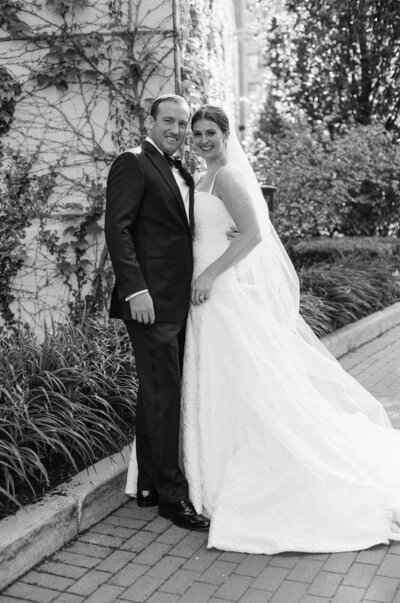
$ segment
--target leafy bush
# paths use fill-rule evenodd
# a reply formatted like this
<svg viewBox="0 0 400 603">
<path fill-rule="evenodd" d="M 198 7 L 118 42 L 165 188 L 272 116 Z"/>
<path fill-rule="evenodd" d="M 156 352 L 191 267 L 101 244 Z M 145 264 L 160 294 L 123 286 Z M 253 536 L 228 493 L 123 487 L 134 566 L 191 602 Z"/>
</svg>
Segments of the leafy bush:
<svg viewBox="0 0 400 603">
<path fill-rule="evenodd" d="M 17 504 L 23 501 L 28 486 L 33 496 L 42 494 L 55 467 L 62 471 L 63 476 L 75 473 L 107 455 L 120 450 L 124 444 L 132 440 L 137 384 L 133 368 L 129 341 L 124 329 L 114 323 L 106 325 L 95 319 L 89 319 L 80 327 L 68 323 L 46 331 L 42 343 L 27 329 L 19 326 L 3 332 L 0 344 L 0 403 L 2 410 L 0 421 L 0 502 L 4 505 L 10 500 Z"/>
<path fill-rule="evenodd" d="M 253 164 L 260 180 L 277 186 L 275 224 L 278 232 L 286 243 L 302 237 L 339 234 L 354 235 L 396 235 L 400 233 L 400 148 L 394 134 L 386 131 L 383 125 L 378 123 L 367 126 L 354 125 L 332 138 L 323 127 L 313 129 L 301 118 L 289 120 L 281 117 L 280 122 L 271 124 L 273 135 L 266 129 L 270 122 L 262 123 L 262 129 L 257 133 L 258 138 L 252 146 Z"/>
<path fill-rule="evenodd" d="M 339 212 L 341 219 L 340 232 L 349 235 L 379 235 L 383 236 L 400 235 L 400 152 L 397 135 L 387 131 L 382 124 L 376 123 L 368 126 L 353 126 L 344 134 L 334 139 L 327 149 L 329 157 L 329 169 L 335 178 L 341 181 L 344 187 L 344 194 L 342 198 L 333 199 L 335 209 Z"/>
<path fill-rule="evenodd" d="M 330 179 L 324 166 L 324 150 L 323 141 L 313 135 L 308 125 L 299 122 L 295 124 L 284 123 L 280 132 L 272 136 L 261 131 L 262 138 L 258 138 L 251 148 L 251 156 L 253 167 L 260 181 L 276 186 L 274 204 L 276 208 L 274 215 L 274 225 L 285 244 L 302 237 L 310 237 L 337 230 L 340 222 L 339 216 L 334 213 L 329 202 L 330 188 Z"/>
</svg>

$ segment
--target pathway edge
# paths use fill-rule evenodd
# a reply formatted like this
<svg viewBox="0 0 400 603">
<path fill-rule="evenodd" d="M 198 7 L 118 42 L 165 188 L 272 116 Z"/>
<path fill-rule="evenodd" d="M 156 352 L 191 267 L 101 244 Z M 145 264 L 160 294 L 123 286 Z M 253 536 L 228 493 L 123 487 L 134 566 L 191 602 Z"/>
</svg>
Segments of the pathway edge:
<svg viewBox="0 0 400 603">
<path fill-rule="evenodd" d="M 332 333 L 321 338 L 321 341 L 337 359 L 348 353 L 358 348 L 362 345 L 378 337 L 388 330 L 400 324 L 400 301 L 388 307 L 347 326 L 343 327 Z"/>
<path fill-rule="evenodd" d="M 130 454 L 130 446 L 126 446 L 121 452 L 105 458 L 81 472 L 68 481 L 60 485 L 38 502 L 25 507 L 12 516 L 0 520 L 0 591 L 42 560 L 56 551 L 120 506 L 130 497 L 124 494 L 127 468 Z"/>
</svg>

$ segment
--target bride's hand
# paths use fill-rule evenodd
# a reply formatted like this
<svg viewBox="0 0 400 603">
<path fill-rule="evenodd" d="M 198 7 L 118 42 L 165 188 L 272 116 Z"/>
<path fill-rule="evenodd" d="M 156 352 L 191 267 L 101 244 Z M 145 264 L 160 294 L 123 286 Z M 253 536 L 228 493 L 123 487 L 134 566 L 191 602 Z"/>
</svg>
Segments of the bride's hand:
<svg viewBox="0 0 400 603">
<path fill-rule="evenodd" d="M 226 234 L 228 239 L 231 241 L 240 236 L 239 232 L 236 227 L 231 227 L 230 229 Z"/>
<path fill-rule="evenodd" d="M 205 301 L 209 298 L 213 282 L 214 279 L 205 271 L 194 281 L 192 288 L 191 299 L 193 304 L 198 305 Z"/>
</svg>

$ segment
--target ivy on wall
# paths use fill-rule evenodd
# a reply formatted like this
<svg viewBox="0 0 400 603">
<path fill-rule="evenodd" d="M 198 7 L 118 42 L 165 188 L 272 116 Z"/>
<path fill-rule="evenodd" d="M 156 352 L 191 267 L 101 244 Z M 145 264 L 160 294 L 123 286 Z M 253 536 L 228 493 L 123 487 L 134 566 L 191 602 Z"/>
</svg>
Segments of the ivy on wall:
<svg viewBox="0 0 400 603">
<path fill-rule="evenodd" d="M 6 68 L 0 67 L 0 136 L 8 132 L 10 128 L 16 104 L 18 97 L 21 93 L 21 86 L 11 75 Z"/>
</svg>

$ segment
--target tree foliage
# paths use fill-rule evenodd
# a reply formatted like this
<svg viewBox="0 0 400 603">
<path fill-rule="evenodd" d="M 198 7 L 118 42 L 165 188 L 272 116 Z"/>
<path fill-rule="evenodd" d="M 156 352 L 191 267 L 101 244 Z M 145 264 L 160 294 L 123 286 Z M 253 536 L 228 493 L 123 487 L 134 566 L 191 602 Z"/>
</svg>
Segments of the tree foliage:
<svg viewBox="0 0 400 603">
<path fill-rule="evenodd" d="M 338 234 L 363 235 L 400 236 L 400 154 L 398 142 L 400 122 L 400 4 L 394 0 L 295 0 L 286 0 L 285 9 L 273 17 L 266 38 L 266 59 L 270 72 L 267 100 L 262 108 L 257 131 L 255 167 L 263 179 L 277 186 L 277 202 L 276 225 L 281 235 L 288 241 L 301 237 Z"/>
<path fill-rule="evenodd" d="M 399 127 L 400 113 L 400 4 L 397 0 L 286 0 L 287 12 L 278 19 L 274 17 L 269 33 L 266 54 L 266 61 L 276 80 L 275 84 L 282 100 L 303 110 L 311 122 L 325 122 L 331 130 L 351 121 L 362 124 L 369 124 L 374 116 L 382 120 L 387 128 Z"/>
</svg>

